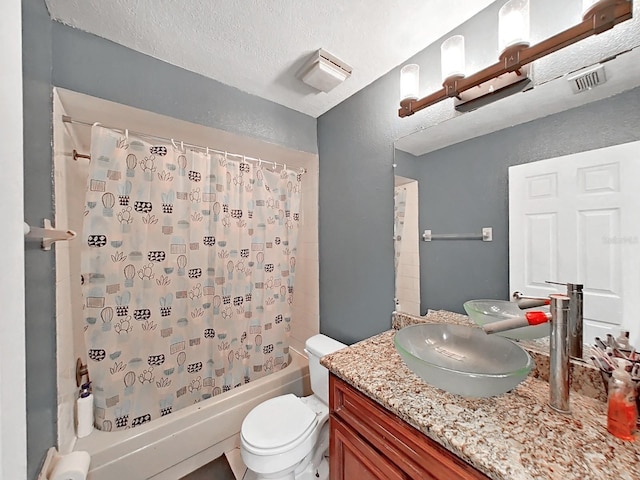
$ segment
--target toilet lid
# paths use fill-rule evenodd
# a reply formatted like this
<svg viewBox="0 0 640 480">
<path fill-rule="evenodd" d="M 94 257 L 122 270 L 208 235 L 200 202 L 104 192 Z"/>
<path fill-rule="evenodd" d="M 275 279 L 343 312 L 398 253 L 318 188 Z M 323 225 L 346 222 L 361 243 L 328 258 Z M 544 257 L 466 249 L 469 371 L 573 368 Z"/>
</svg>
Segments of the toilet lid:
<svg viewBox="0 0 640 480">
<path fill-rule="evenodd" d="M 245 417 L 241 429 L 242 438 L 247 449 L 257 454 L 268 450 L 270 454 L 279 453 L 293 448 L 307 437 L 312 429 L 316 427 L 317 419 L 315 413 L 302 402 L 299 398 L 292 394 L 288 394 L 267 400 L 256 407 Z"/>
</svg>

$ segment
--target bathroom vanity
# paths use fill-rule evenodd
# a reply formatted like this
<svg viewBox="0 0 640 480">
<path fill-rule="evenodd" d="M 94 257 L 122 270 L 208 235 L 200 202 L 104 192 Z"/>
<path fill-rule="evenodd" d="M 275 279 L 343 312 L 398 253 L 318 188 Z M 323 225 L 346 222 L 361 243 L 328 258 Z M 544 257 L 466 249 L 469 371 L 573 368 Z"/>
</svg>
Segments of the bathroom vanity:
<svg viewBox="0 0 640 480">
<path fill-rule="evenodd" d="M 331 406 L 330 429 L 331 433 L 330 470 L 332 480 L 367 479 L 391 480 L 396 479 L 487 479 L 488 477 L 466 463 L 420 432 L 389 412 L 336 376 L 330 375 L 330 402 Z"/>
<path fill-rule="evenodd" d="M 393 344 L 394 330 L 389 330 L 325 357 L 320 362 L 330 370 L 331 479 L 486 479 L 511 480 L 539 478 L 568 480 L 605 478 L 640 479 L 640 441 L 625 442 L 610 435 L 606 429 L 606 406 L 597 387 L 575 388 L 592 372 L 574 372 L 574 389 L 570 398 L 572 414 L 566 417 L 548 408 L 549 387 L 545 379 L 544 360 L 539 353 L 531 352 L 537 366 L 528 378 L 510 392 L 495 397 L 470 399 L 447 393 L 423 382 L 404 365 Z M 456 320 L 466 322 L 466 316 L 454 314 Z M 448 321 L 451 316 L 444 315 L 440 321 Z"/>
</svg>

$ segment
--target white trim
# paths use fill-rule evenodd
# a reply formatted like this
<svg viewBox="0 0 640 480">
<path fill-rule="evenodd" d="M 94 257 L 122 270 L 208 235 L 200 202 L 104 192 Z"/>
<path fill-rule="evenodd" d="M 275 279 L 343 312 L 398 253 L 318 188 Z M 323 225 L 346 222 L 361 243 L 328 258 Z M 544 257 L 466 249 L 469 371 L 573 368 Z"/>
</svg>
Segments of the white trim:
<svg viewBox="0 0 640 480">
<path fill-rule="evenodd" d="M 21 0 L 5 0 L 0 3 L 0 43 L 3 47 L 3 66 L 0 70 L 0 112 L 0 143 L 4 160 L 0 180 L 0 211 L 3 223 L 3 231 L 0 237 L 1 266 L 0 283 L 0 300 L 2 307 L 2 317 L 0 321 L 0 479 L 21 479 L 27 476 L 26 440 L 25 355 L 25 318 L 24 305 L 23 166 L 22 46 Z"/>
</svg>

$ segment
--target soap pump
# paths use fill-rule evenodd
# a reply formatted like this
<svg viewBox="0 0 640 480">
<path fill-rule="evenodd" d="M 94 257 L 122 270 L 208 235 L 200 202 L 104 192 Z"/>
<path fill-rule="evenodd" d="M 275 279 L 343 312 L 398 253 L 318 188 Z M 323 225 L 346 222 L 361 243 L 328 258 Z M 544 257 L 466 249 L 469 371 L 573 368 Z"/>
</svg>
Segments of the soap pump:
<svg viewBox="0 0 640 480">
<path fill-rule="evenodd" d="M 77 435 L 79 439 L 87 436 L 94 430 L 93 413 L 93 396 L 91 392 L 91 382 L 89 381 L 81 385 L 79 396 L 77 400 Z"/>
<path fill-rule="evenodd" d="M 608 406 L 607 429 L 610 433 L 619 438 L 625 440 L 635 440 L 635 434 L 637 430 L 637 425 L 638 414 L 636 402 L 636 388 L 630 374 L 626 369 L 627 362 L 622 359 L 618 359 L 617 366 L 612 373 L 608 388 Z"/>
</svg>

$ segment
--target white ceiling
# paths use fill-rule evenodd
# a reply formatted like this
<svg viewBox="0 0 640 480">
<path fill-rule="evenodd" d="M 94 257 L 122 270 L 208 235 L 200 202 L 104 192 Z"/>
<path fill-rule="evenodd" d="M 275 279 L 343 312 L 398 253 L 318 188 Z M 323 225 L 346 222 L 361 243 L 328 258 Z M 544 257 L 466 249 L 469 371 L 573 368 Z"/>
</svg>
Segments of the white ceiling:
<svg viewBox="0 0 640 480">
<path fill-rule="evenodd" d="M 130 48 L 314 117 L 319 116 L 374 81 L 489 5 L 493 0 L 181 0 L 46 0 L 52 19 L 105 38 Z M 353 67 L 352 76 L 329 93 L 318 92 L 300 81 L 295 75 L 311 54 L 321 47 Z"/>
</svg>

